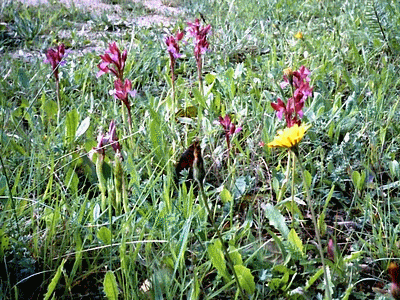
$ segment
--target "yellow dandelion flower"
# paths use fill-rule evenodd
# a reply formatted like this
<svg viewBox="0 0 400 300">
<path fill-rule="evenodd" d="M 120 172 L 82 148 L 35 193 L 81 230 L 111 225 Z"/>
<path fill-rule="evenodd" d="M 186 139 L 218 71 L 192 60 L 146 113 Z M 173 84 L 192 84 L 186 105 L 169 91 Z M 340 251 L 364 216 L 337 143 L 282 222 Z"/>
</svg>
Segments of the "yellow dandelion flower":
<svg viewBox="0 0 400 300">
<path fill-rule="evenodd" d="M 304 125 L 299 126 L 295 123 L 292 127 L 288 128 L 286 128 L 283 130 L 278 131 L 278 132 L 273 141 L 268 144 L 268 147 L 277 147 L 290 148 L 298 144 L 302 139 L 307 130 L 312 126 L 310 125 Z"/>
<path fill-rule="evenodd" d="M 298 39 L 303 39 L 303 33 L 299 31 L 300 32 L 298 32 L 293 36 Z"/>
</svg>

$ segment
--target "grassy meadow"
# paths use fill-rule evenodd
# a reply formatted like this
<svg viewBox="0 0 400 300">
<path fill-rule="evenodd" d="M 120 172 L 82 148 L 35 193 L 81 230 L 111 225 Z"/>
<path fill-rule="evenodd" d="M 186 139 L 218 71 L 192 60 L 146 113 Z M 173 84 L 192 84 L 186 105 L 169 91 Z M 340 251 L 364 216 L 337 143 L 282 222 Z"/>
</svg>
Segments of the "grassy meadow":
<svg viewBox="0 0 400 300">
<path fill-rule="evenodd" d="M 400 299 L 400 224 L 400 5 L 397 1 L 319 0 L 170 0 L 160 1 L 167 9 L 161 12 L 140 2 L 125 0 L 101 0 L 109 9 L 89 12 L 76 5 L 68 7 L 56 0 L 47 5 L 27 6 L 16 1 L 2 0 L 0 9 L 0 299 L 363 299 Z M 163 22 L 140 25 L 141 18 L 157 15 Z M 291 145 L 282 147 L 279 141 L 291 141 Z"/>
</svg>

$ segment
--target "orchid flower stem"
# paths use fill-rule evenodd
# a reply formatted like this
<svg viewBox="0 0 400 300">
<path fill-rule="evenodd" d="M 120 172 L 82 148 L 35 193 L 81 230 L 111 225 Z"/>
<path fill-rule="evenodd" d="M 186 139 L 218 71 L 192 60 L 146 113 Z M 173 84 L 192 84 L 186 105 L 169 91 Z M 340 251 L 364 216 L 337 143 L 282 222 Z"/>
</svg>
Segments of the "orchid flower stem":
<svg viewBox="0 0 400 300">
<path fill-rule="evenodd" d="M 56 80 L 56 91 L 57 105 L 58 109 L 57 114 L 57 124 L 59 124 L 60 120 L 61 107 L 60 100 L 60 85 L 58 80 Z"/>
<path fill-rule="evenodd" d="M 131 149 L 134 149 L 133 137 L 132 132 L 132 121 L 131 114 L 130 110 L 126 105 L 122 104 L 121 109 L 122 117 L 124 124 L 127 124 L 128 126 L 128 131 L 127 135 L 129 135 L 129 145 Z M 127 111 L 125 114 L 125 110 Z M 126 134 L 126 131 L 125 132 Z"/>
<path fill-rule="evenodd" d="M 279 203 L 281 201 L 283 194 L 286 189 L 286 185 L 289 179 L 289 175 L 290 161 L 290 152 L 288 152 L 288 155 L 287 166 L 285 174 L 285 178 L 283 182 L 282 186 L 279 191 L 279 193 L 277 199 L 277 203 Z"/>
<path fill-rule="evenodd" d="M 292 174 L 291 191 L 292 197 L 291 201 L 291 205 L 292 223 L 292 228 L 294 228 L 295 224 L 295 219 L 294 214 L 295 216 L 294 209 L 295 199 L 294 188 L 295 170 L 295 162 L 296 158 L 294 154 L 290 156 L 291 152 L 289 152 L 289 157 L 292 158 Z"/>
<path fill-rule="evenodd" d="M 171 62 L 171 74 L 172 90 L 172 100 L 174 104 L 175 107 L 175 83 L 174 66 L 172 60 Z"/>
<path fill-rule="evenodd" d="M 311 202 L 311 197 L 309 188 L 308 184 L 304 175 L 304 170 L 300 156 L 299 152 L 296 147 L 294 150 L 292 147 L 291 151 L 297 160 L 299 166 L 302 174 L 303 179 L 303 183 L 305 187 L 306 191 L 306 196 L 307 204 L 310 210 L 311 214 L 312 220 L 314 227 L 317 240 L 317 248 L 318 248 L 321 259 L 322 266 L 324 271 L 325 289 L 326 299 L 331 300 L 330 289 L 329 285 L 327 268 L 325 264 L 320 233 L 315 213 L 314 209 Z"/>
<path fill-rule="evenodd" d="M 204 96 L 203 86 L 202 79 L 202 60 L 200 56 L 197 60 L 198 77 L 199 86 L 199 90 L 202 96 Z"/>
<path fill-rule="evenodd" d="M 217 234 L 217 236 L 221 243 L 222 250 L 226 259 L 228 267 L 230 268 L 233 274 L 241 296 L 243 300 L 247 299 L 246 298 L 241 286 L 240 285 L 239 279 L 236 272 L 234 268 L 234 264 L 229 254 L 227 247 L 226 247 L 220 231 L 218 227 L 216 225 L 212 216 L 212 214 L 210 208 L 208 204 L 208 198 L 204 191 L 202 183 L 199 182 L 201 197 L 203 199 L 203 203 L 206 209 L 208 217 L 214 229 Z"/>
</svg>

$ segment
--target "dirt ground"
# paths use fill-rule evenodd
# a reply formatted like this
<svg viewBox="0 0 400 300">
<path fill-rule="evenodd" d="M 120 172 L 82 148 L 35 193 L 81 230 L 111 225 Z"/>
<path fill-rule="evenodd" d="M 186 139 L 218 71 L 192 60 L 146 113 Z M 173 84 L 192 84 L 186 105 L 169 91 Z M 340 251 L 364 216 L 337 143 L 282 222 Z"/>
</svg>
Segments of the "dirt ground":
<svg viewBox="0 0 400 300">
<path fill-rule="evenodd" d="M 173 22 L 174 17 L 181 15 L 185 12 L 182 9 L 176 6 L 176 0 L 168 0 L 164 1 L 160 0 L 131 0 L 132 2 L 141 3 L 150 10 L 154 12 L 154 13 L 144 16 L 138 17 L 137 22 L 138 26 L 149 26 L 153 24 L 162 24 L 168 26 Z M 57 0 L 68 7 L 73 4 L 75 7 L 91 13 L 97 13 L 101 14 L 102 12 L 106 11 L 110 19 L 113 19 L 121 10 L 121 6 L 117 4 L 107 4 L 112 1 L 98 0 L 81 0 L 77 1 L 69 0 Z M 52 0 L 17 0 L 17 1 L 27 5 L 51 5 Z"/>
<path fill-rule="evenodd" d="M 46 5 L 53 6 L 54 2 L 63 4 L 67 7 L 73 7 L 88 13 L 99 16 L 106 12 L 107 19 L 113 24 L 117 24 L 121 23 L 121 15 L 124 14 L 122 5 L 127 5 L 129 1 L 145 6 L 146 15 L 134 15 L 128 20 L 129 24 L 139 27 L 159 26 L 166 28 L 173 26 L 177 19 L 185 16 L 185 12 L 183 8 L 179 6 L 179 0 L 121 0 L 117 1 L 107 0 L 81 0 L 77 1 L 69 0 L 15 0 L 18 2 L 29 6 Z M 92 29 L 90 23 L 74 23 L 74 27 L 77 36 L 81 36 L 93 42 L 86 44 L 82 47 L 72 47 L 70 54 L 82 55 L 88 52 L 100 53 L 105 50 L 96 41 L 100 40 L 103 33 Z M 16 59 L 20 59 L 28 61 L 38 55 L 35 51 L 23 50 L 20 49 L 13 52 L 12 57 Z M 62 29 L 57 32 L 57 39 L 66 40 L 71 36 L 71 30 Z M 111 4 L 114 3 L 119 3 L 123 2 L 125 4 Z M 38 54 L 44 57 L 44 53 Z M 118 36 L 118 32 L 113 33 Z"/>
</svg>

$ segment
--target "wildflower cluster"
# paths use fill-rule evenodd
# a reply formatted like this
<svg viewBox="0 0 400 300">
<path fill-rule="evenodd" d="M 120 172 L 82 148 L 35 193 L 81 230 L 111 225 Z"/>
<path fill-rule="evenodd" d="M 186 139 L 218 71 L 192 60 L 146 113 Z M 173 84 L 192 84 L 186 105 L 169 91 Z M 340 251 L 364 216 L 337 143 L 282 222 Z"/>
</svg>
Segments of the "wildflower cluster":
<svg viewBox="0 0 400 300">
<path fill-rule="evenodd" d="M 120 153 L 121 149 L 116 132 L 116 126 L 114 121 L 112 120 L 110 123 L 108 132 L 105 134 L 99 134 L 97 139 L 98 143 L 96 147 L 92 149 L 100 154 L 104 155 L 105 153 L 105 146 L 110 145 L 111 145 L 113 149 L 116 153 Z"/>
<path fill-rule="evenodd" d="M 300 120 L 303 116 L 303 108 L 306 100 L 312 93 L 312 88 L 309 84 L 310 78 L 307 76 L 311 73 L 306 67 L 302 66 L 299 70 L 294 72 L 290 69 L 285 69 L 284 74 L 284 80 L 280 85 L 282 89 L 287 88 L 285 87 L 290 86 L 292 90 L 292 97 L 288 99 L 286 103 L 279 98 L 277 99 L 277 103 L 271 103 L 272 108 L 277 111 L 277 117 L 281 120 L 284 115 L 288 127 L 292 127 L 294 124 L 301 125 L 301 120 Z"/>
<path fill-rule="evenodd" d="M 115 75 L 116 79 L 114 82 L 114 92 L 115 97 L 122 101 L 127 109 L 128 115 L 128 123 L 131 127 L 131 108 L 129 100 L 129 95 L 135 98 L 136 90 L 132 90 L 132 85 L 131 80 L 123 78 L 124 74 L 124 70 L 127 57 L 127 50 L 125 50 L 121 53 L 115 41 L 114 43 L 109 44 L 109 48 L 104 55 L 99 55 L 102 60 L 98 65 L 99 70 L 96 76 L 99 77 L 106 73 L 111 73 Z"/>
<path fill-rule="evenodd" d="M 114 43 L 109 44 L 109 48 L 104 55 L 100 55 L 102 62 L 98 64 L 99 71 L 96 76 L 97 78 L 101 76 L 106 73 L 112 72 L 118 79 L 123 80 L 123 75 L 126 61 L 127 57 L 127 50 L 125 50 L 121 53 L 116 44 L 116 42 L 112 42 Z"/>
<path fill-rule="evenodd" d="M 228 114 L 223 118 L 220 115 L 219 120 L 219 122 L 224 129 L 225 133 L 226 140 L 228 148 L 229 150 L 230 148 L 230 138 L 233 134 L 238 133 L 241 131 L 242 127 L 240 127 L 236 128 L 236 126 L 231 120 L 231 119 Z"/>
<path fill-rule="evenodd" d="M 182 40 L 184 36 L 185 33 L 183 31 L 177 33 L 176 36 L 168 36 L 165 41 L 170 57 L 171 67 L 171 71 L 173 74 L 173 71 L 176 59 L 180 58 L 182 55 L 180 52 L 180 50 L 178 42 Z"/>
<path fill-rule="evenodd" d="M 178 42 L 183 39 L 184 35 L 184 31 L 176 33 L 176 36 L 168 36 L 165 41 L 167 46 L 167 49 L 169 53 L 170 57 L 170 64 L 171 76 L 172 84 L 173 100 L 175 97 L 175 76 L 174 78 L 175 65 L 176 59 L 181 57 L 180 49 L 179 46 Z"/>
<path fill-rule="evenodd" d="M 309 76 L 310 72 L 306 67 L 302 66 L 298 71 L 293 71 L 289 68 L 284 70 L 283 82 L 279 85 L 284 89 L 289 86 L 291 87 L 292 95 L 287 101 L 286 103 L 278 97 L 277 103 L 271 103 L 272 108 L 276 111 L 276 115 L 280 120 L 285 117 L 287 128 L 278 132 L 278 134 L 273 141 L 268 144 L 268 147 L 278 147 L 291 148 L 299 143 L 310 126 L 308 125 L 301 125 L 301 119 L 303 116 L 303 108 L 307 99 L 312 93 L 312 88 L 309 84 L 310 80 Z"/>
<path fill-rule="evenodd" d="M 65 45 L 62 43 L 54 49 L 52 48 L 48 49 L 46 53 L 46 58 L 44 62 L 46 63 L 50 63 L 52 67 L 54 76 L 57 83 L 59 80 L 58 71 L 58 67 L 65 64 L 65 60 L 63 60 L 66 56 Z"/>
<path fill-rule="evenodd" d="M 196 60 L 197 66 L 199 86 L 199 89 L 203 95 L 202 76 L 201 78 L 202 70 L 202 55 L 208 51 L 209 45 L 207 39 L 207 35 L 211 28 L 211 24 L 204 27 L 200 26 L 200 22 L 197 18 L 194 23 L 188 22 L 189 27 L 188 30 L 189 34 L 194 38 L 194 55 Z"/>
<path fill-rule="evenodd" d="M 188 30 L 189 34 L 194 38 L 194 43 L 195 47 L 194 52 L 196 60 L 198 64 L 201 64 L 201 55 L 205 54 L 208 50 L 209 44 L 207 40 L 207 35 L 211 28 L 211 24 L 204 27 L 200 26 L 200 22 L 197 18 L 194 23 L 188 22 L 189 27 Z"/>
<path fill-rule="evenodd" d="M 202 71 L 202 56 L 208 51 L 209 45 L 207 39 L 207 35 L 211 29 L 211 25 L 201 26 L 199 19 L 196 19 L 194 23 L 188 22 L 188 27 L 187 31 L 190 36 L 194 38 L 194 54 L 196 61 L 198 74 L 199 86 L 201 93 L 202 91 L 202 81 L 201 77 Z M 178 42 L 182 40 L 184 36 L 185 32 L 179 32 L 174 36 L 168 36 L 165 41 L 170 57 L 170 62 L 172 77 L 172 81 L 173 91 L 174 93 L 174 70 L 176 59 L 181 57 L 180 49 Z"/>
</svg>

